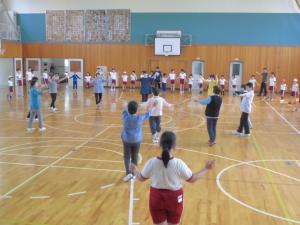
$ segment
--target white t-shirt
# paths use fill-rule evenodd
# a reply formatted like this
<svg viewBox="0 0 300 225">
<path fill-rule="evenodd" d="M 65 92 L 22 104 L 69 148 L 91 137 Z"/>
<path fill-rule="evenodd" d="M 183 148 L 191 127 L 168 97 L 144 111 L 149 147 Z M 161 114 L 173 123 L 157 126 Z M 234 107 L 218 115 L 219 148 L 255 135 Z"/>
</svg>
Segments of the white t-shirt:
<svg viewBox="0 0 300 225">
<path fill-rule="evenodd" d="M 166 169 L 161 159 L 155 157 L 147 161 L 141 173 L 144 178 L 151 178 L 151 187 L 159 189 L 165 189 L 169 190 L 176 191 L 182 188 L 182 180 L 187 181 L 192 178 L 193 174 L 191 170 L 181 159 L 171 158 Z"/>
<path fill-rule="evenodd" d="M 127 82 L 128 80 L 128 75 L 126 74 L 127 75 L 122 75 L 122 80 L 123 82 Z"/>
<path fill-rule="evenodd" d="M 13 87 L 14 86 L 13 81 L 9 80 L 8 79 L 8 83 L 9 87 Z"/>
<path fill-rule="evenodd" d="M 186 73 L 182 72 L 180 72 L 179 75 L 179 79 L 185 79 L 186 77 Z"/>
<path fill-rule="evenodd" d="M 34 75 L 33 74 L 31 71 L 27 71 L 26 73 L 27 77 L 27 81 L 31 81 Z"/>
<path fill-rule="evenodd" d="M 205 77 L 201 76 L 198 78 L 198 83 L 201 84 L 203 84 L 205 79 L 203 78 Z"/>
<path fill-rule="evenodd" d="M 254 91 L 251 91 L 247 92 L 241 95 L 242 97 L 243 95 L 243 97 L 240 108 L 242 112 L 249 113 L 251 113 L 252 109 L 252 104 L 254 96 Z"/>
<path fill-rule="evenodd" d="M 237 78 L 233 78 L 231 81 L 231 84 L 236 86 L 237 84 Z"/>
<path fill-rule="evenodd" d="M 167 83 L 168 78 L 167 77 L 163 77 L 162 79 L 162 83 Z"/>
<path fill-rule="evenodd" d="M 110 76 L 112 80 L 117 80 L 117 72 L 110 72 Z"/>
<path fill-rule="evenodd" d="M 223 78 L 222 80 L 222 78 L 219 80 L 220 84 L 221 85 L 225 85 L 226 79 Z"/>
<path fill-rule="evenodd" d="M 282 91 L 286 91 L 287 90 L 287 86 L 286 83 L 282 83 L 280 86 L 280 90 Z"/>
<path fill-rule="evenodd" d="M 176 78 L 176 74 L 174 73 L 170 73 L 169 76 L 170 80 L 175 80 Z"/>
<path fill-rule="evenodd" d="M 252 83 L 253 87 L 254 88 L 257 82 L 256 79 L 253 78 L 249 80 L 249 83 Z"/>
<path fill-rule="evenodd" d="M 269 85 L 273 87 L 276 85 L 276 77 L 270 77 L 269 80 Z"/>
<path fill-rule="evenodd" d="M 189 78 L 188 80 L 188 84 L 191 85 L 193 84 L 194 78 Z"/>
<path fill-rule="evenodd" d="M 298 83 L 293 83 L 292 88 L 292 92 L 298 92 Z"/>
<path fill-rule="evenodd" d="M 22 73 L 20 72 L 21 73 L 16 72 L 16 76 L 17 80 L 22 80 Z"/>
<path fill-rule="evenodd" d="M 91 79 L 91 76 L 89 75 L 87 76 L 85 76 L 85 81 L 88 83 L 90 83 Z"/>
<path fill-rule="evenodd" d="M 136 81 L 137 79 L 137 78 L 136 74 L 132 73 L 130 76 L 131 81 Z"/>
<path fill-rule="evenodd" d="M 170 104 L 163 98 L 159 96 L 154 96 L 145 103 L 143 105 L 145 104 L 146 108 L 147 107 L 151 105 L 155 103 L 153 102 L 157 102 L 157 104 L 150 112 L 150 116 L 162 116 L 163 114 L 163 107 L 165 106 L 170 107 L 173 105 L 171 104 Z"/>
<path fill-rule="evenodd" d="M 43 78 L 46 79 L 48 79 L 48 73 L 46 72 L 43 73 Z"/>
</svg>

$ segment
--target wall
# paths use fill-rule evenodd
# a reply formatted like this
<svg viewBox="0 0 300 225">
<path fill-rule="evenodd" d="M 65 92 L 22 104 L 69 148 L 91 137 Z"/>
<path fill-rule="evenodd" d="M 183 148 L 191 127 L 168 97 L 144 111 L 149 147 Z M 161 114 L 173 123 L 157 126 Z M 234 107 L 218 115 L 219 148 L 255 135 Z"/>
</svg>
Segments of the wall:
<svg viewBox="0 0 300 225">
<path fill-rule="evenodd" d="M 2 48 L 4 48 L 6 50 L 4 54 L 5 55 L 0 55 L 0 58 L 15 58 L 22 57 L 22 44 L 19 42 L 15 42 L 3 41 L 2 44 Z"/>
<path fill-rule="evenodd" d="M 24 44 L 23 49 L 24 57 L 59 58 L 83 58 L 85 62 L 85 70 L 94 73 L 97 66 L 102 65 L 108 66 L 108 68 L 115 67 L 119 72 L 136 70 L 139 74 L 141 70 L 149 70 L 155 68 L 158 64 L 164 72 L 168 72 L 172 67 L 177 71 L 184 67 L 190 74 L 192 61 L 198 57 L 206 62 L 205 69 L 205 74 L 215 73 L 224 74 L 228 77 L 229 69 L 229 64 L 233 59 L 238 58 L 244 62 L 244 81 L 248 80 L 250 74 L 260 71 L 265 66 L 276 73 L 279 80 L 285 78 L 289 84 L 295 76 L 299 78 L 300 66 L 299 60 L 300 58 L 300 47 L 252 46 L 216 45 L 196 45 L 184 48 L 181 56 L 163 57 L 157 57 L 153 55 L 154 49 L 150 46 L 128 44 L 112 45 L 86 44 Z"/>
<path fill-rule="evenodd" d="M 180 30 L 185 34 L 192 34 L 193 44 L 224 44 L 247 45 L 300 45 L 300 14 L 262 14 L 256 13 L 252 14 L 234 13 L 132 13 L 131 22 L 131 43 L 145 43 L 145 34 L 154 34 L 158 30 Z M 46 42 L 45 14 L 18 14 L 18 21 L 21 27 L 21 31 L 22 41 L 27 43 L 42 42 Z"/>
<path fill-rule="evenodd" d="M 10 76 L 14 76 L 14 66 L 13 59 L 11 58 L 4 58 L 0 59 L 0 87 L 8 87 L 8 77 Z"/>
<path fill-rule="evenodd" d="M 220 0 L 185 0 L 187 1 L 179 0 L 135 0 L 94 0 L 76 1 L 75 5 L 73 0 L 53 0 L 49 1 L 33 0 L 6 0 L 8 7 L 13 10 L 19 13 L 37 13 L 35 12 L 43 13 L 47 10 L 62 10 L 71 9 L 75 10 L 82 9 L 113 9 L 117 8 L 130 9 L 134 12 L 282 12 L 299 12 L 295 0 Z"/>
</svg>

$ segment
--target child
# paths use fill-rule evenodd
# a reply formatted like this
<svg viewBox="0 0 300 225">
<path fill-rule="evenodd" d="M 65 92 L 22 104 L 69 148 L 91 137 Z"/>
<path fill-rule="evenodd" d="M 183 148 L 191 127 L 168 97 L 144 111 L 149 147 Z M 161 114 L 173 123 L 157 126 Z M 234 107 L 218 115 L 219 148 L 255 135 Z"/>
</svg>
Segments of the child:
<svg viewBox="0 0 300 225">
<path fill-rule="evenodd" d="M 21 70 L 18 68 L 17 67 L 16 73 L 17 85 L 18 87 L 22 87 L 23 85 L 23 78 Z"/>
<path fill-rule="evenodd" d="M 292 86 L 291 91 L 292 100 L 288 103 L 291 104 L 295 104 L 296 102 L 297 97 L 299 93 L 298 93 L 299 91 L 298 80 L 296 77 L 294 80 L 293 78 L 293 82 Z"/>
<path fill-rule="evenodd" d="M 13 78 L 11 75 L 8 79 L 8 83 L 9 89 L 8 88 L 9 93 L 8 93 L 7 97 L 9 101 L 13 101 L 12 100 L 14 89 L 14 85 Z"/>
<path fill-rule="evenodd" d="M 185 69 L 181 69 L 180 74 L 179 72 L 180 87 L 180 93 L 184 93 L 184 88 L 186 77 L 187 76 L 184 70 Z"/>
<path fill-rule="evenodd" d="M 123 127 L 121 136 L 123 144 L 124 158 L 124 163 L 126 171 L 126 175 L 123 179 L 124 182 L 127 182 L 134 177 L 130 169 L 130 162 L 135 165 L 137 165 L 140 146 L 142 139 L 142 125 L 145 120 L 149 119 L 150 115 L 149 108 L 147 113 L 141 115 L 137 115 L 138 103 L 134 101 L 130 101 L 127 108 L 122 112 Z"/>
<path fill-rule="evenodd" d="M 200 90 L 200 94 L 204 93 L 203 92 L 203 84 L 205 80 L 205 79 L 202 74 L 200 74 L 198 80 L 198 85 Z"/>
<path fill-rule="evenodd" d="M 254 92 L 255 91 L 255 87 L 257 84 L 257 80 L 255 79 L 255 75 L 252 75 L 249 81 L 247 82 L 252 83 L 253 87 Z"/>
<path fill-rule="evenodd" d="M 285 80 L 282 80 L 280 87 L 280 96 L 281 100 L 280 98 L 280 103 L 283 103 L 284 101 L 284 96 L 287 89 L 287 85 Z"/>
<path fill-rule="evenodd" d="M 221 89 L 217 86 L 214 86 L 213 91 L 213 95 L 209 96 L 208 97 L 207 99 L 199 100 L 198 102 L 202 105 L 207 105 L 206 107 L 205 114 L 207 118 L 207 128 L 209 136 L 209 140 L 208 142 L 209 146 L 212 146 L 216 144 L 216 130 L 217 122 L 219 117 L 219 113 L 222 103 L 222 99 L 220 96 Z"/>
<path fill-rule="evenodd" d="M 155 87 L 160 89 L 161 87 L 160 83 L 161 83 L 162 74 L 159 67 L 156 67 L 155 74 L 154 73 L 155 77 Z"/>
<path fill-rule="evenodd" d="M 151 83 L 151 88 L 154 88 L 155 86 L 155 78 L 156 80 L 154 71 L 152 71 L 149 73 L 150 85 Z"/>
<path fill-rule="evenodd" d="M 48 69 L 44 69 L 43 76 L 43 83 L 47 86 L 48 86 L 49 76 L 47 70 Z"/>
<path fill-rule="evenodd" d="M 132 71 L 131 75 L 130 76 L 131 83 L 130 84 L 130 88 L 131 90 L 135 90 L 136 86 L 136 82 L 137 78 L 135 71 Z"/>
<path fill-rule="evenodd" d="M 26 77 L 28 86 L 29 89 L 30 87 L 31 81 L 34 76 L 33 72 L 32 71 L 31 67 L 28 67 L 28 69 L 26 73 Z"/>
<path fill-rule="evenodd" d="M 175 90 L 175 86 L 176 74 L 174 69 L 173 68 L 169 74 L 170 85 L 171 91 L 173 94 Z"/>
<path fill-rule="evenodd" d="M 225 88 L 226 78 L 225 80 L 224 75 L 221 75 L 221 77 L 219 81 L 221 94 L 222 95 L 224 96 L 225 94 Z"/>
<path fill-rule="evenodd" d="M 163 73 L 162 80 L 162 88 L 163 96 L 165 96 L 167 88 L 167 83 L 168 77 L 166 73 Z"/>
<path fill-rule="evenodd" d="M 72 79 L 73 79 L 73 91 L 76 96 L 77 94 L 78 83 L 78 79 L 81 79 L 82 78 L 75 73 L 69 78 Z"/>
<path fill-rule="evenodd" d="M 59 74 L 57 73 L 52 76 L 50 76 L 49 85 L 49 91 L 51 99 L 50 109 L 53 113 L 54 112 L 57 110 L 55 104 L 57 96 L 58 88 L 58 84 L 64 80 L 67 79 L 67 76 L 61 79 L 59 79 Z"/>
<path fill-rule="evenodd" d="M 236 96 L 237 88 L 237 79 L 235 75 L 233 75 L 231 80 L 231 84 L 233 91 L 233 96 Z"/>
<path fill-rule="evenodd" d="M 122 90 L 125 91 L 126 91 L 127 81 L 128 83 L 128 77 L 127 72 L 123 72 L 122 79 Z"/>
<path fill-rule="evenodd" d="M 190 92 L 191 94 L 192 90 L 194 79 L 192 74 L 190 74 L 189 77 L 188 81 L 189 89 L 189 94 Z"/>
<path fill-rule="evenodd" d="M 270 77 L 269 80 L 269 97 L 267 99 L 270 101 L 274 100 L 273 99 L 273 95 L 275 91 L 276 85 L 276 77 L 274 72 L 272 72 Z"/>
<path fill-rule="evenodd" d="M 233 131 L 234 136 L 235 135 L 248 137 L 249 135 L 250 137 L 249 118 L 249 114 L 251 113 L 252 109 L 252 104 L 254 96 L 253 86 L 252 83 L 247 83 L 246 88 L 247 92 L 239 96 L 243 97 L 240 108 L 242 112 L 239 128 L 235 131 Z"/>
<path fill-rule="evenodd" d="M 86 88 L 88 88 L 89 90 L 91 83 L 91 76 L 89 72 L 88 71 L 85 77 Z"/>
<path fill-rule="evenodd" d="M 144 104 L 142 104 L 148 108 L 153 105 L 156 105 L 156 107 L 152 108 L 151 112 L 150 113 L 149 123 L 153 141 L 153 143 L 158 143 L 160 136 L 159 134 L 161 130 L 161 124 L 160 126 L 161 121 L 161 117 L 163 114 L 163 107 L 166 106 L 170 108 L 173 105 L 169 103 L 165 100 L 165 99 L 159 96 L 159 89 L 157 88 L 153 88 L 152 93 L 153 93 L 153 97 L 150 99 Z"/>
<path fill-rule="evenodd" d="M 30 99 L 30 117 L 29 119 L 27 131 L 29 132 L 33 132 L 35 129 L 36 128 L 32 128 L 32 124 L 35 117 L 35 115 L 37 115 L 39 123 L 39 129 L 41 132 L 46 130 L 47 129 L 43 126 L 43 122 L 41 110 L 40 96 L 43 94 L 40 88 L 43 87 L 39 85 L 37 77 L 33 77 L 30 84 L 30 93 L 29 91 Z"/>
<path fill-rule="evenodd" d="M 211 74 L 209 79 L 208 79 L 204 81 L 208 83 L 208 96 L 214 95 L 213 94 L 213 90 L 215 86 L 218 86 L 218 79 L 217 75 Z"/>
<path fill-rule="evenodd" d="M 183 185 L 183 181 L 193 183 L 200 179 L 210 170 L 215 166 L 215 161 L 211 161 L 207 162 L 205 167 L 198 172 L 194 173 L 191 170 L 181 159 L 174 157 L 176 144 L 176 136 L 173 132 L 167 131 L 162 134 L 160 142 L 161 153 L 158 157 L 154 157 L 147 161 L 141 173 L 138 170 L 137 166 L 134 164 L 131 165 L 131 169 L 138 180 L 142 182 L 151 179 L 150 195 L 149 200 L 149 210 L 152 216 L 153 224 L 160 225 L 179 225 L 184 206 L 184 195 L 182 187 Z"/>
<path fill-rule="evenodd" d="M 115 69 L 113 67 L 112 70 L 109 74 L 111 79 L 111 91 L 116 91 L 116 86 L 118 75 Z"/>
<path fill-rule="evenodd" d="M 103 91 L 104 90 L 103 83 L 107 81 L 104 79 L 103 78 L 99 72 L 98 74 L 97 72 L 96 77 L 93 81 L 94 88 L 94 92 L 95 98 L 97 109 L 99 109 L 101 104 Z"/>
<path fill-rule="evenodd" d="M 143 71 L 140 77 L 140 80 L 139 80 L 141 83 L 140 92 L 142 96 L 142 102 L 147 102 L 148 98 L 148 96 L 151 92 L 151 83 L 150 78 L 149 78 L 147 73 L 145 72 L 147 71 Z"/>
</svg>

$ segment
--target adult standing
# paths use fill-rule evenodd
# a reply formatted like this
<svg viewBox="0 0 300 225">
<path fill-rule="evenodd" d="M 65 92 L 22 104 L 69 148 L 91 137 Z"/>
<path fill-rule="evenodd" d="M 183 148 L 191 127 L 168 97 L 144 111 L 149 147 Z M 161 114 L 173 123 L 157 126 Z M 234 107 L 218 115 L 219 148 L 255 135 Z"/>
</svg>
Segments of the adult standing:
<svg viewBox="0 0 300 225">
<path fill-rule="evenodd" d="M 207 129 L 209 136 L 209 146 L 214 146 L 212 145 L 216 144 L 216 132 L 217 120 L 218 122 L 220 108 L 222 104 L 222 99 L 220 96 L 220 89 L 218 86 L 214 86 L 213 89 L 213 95 L 209 96 L 208 97 L 208 98 L 201 100 L 199 100 L 199 103 L 203 105 L 207 105 L 206 108 L 205 113 L 207 120 Z"/>
<path fill-rule="evenodd" d="M 143 71 L 141 75 L 139 80 L 141 83 L 141 87 L 140 92 L 142 96 L 142 102 L 147 102 L 148 98 L 148 96 L 151 92 L 151 81 L 146 72 L 147 71 Z"/>
<path fill-rule="evenodd" d="M 182 182 L 183 180 L 191 183 L 195 182 L 201 178 L 210 170 L 214 167 L 215 161 L 207 162 L 206 166 L 203 169 L 196 173 L 192 173 L 191 169 L 180 159 L 173 157 L 176 144 L 176 137 L 174 133 L 166 130 L 162 135 L 160 140 L 161 154 L 159 157 L 154 157 L 147 161 L 141 173 L 138 170 L 136 164 L 131 164 L 131 170 L 140 181 L 146 181 L 147 179 L 151 179 L 151 183 L 149 203 L 150 212 L 152 217 L 153 223 L 157 225 L 178 225 L 180 222 L 183 209 L 183 195 Z"/>
<path fill-rule="evenodd" d="M 262 79 L 260 90 L 259 94 L 257 95 L 260 96 L 261 96 L 264 91 L 264 96 L 267 96 L 267 86 L 268 76 L 268 72 L 267 68 L 263 68 L 263 69 L 262 73 L 256 72 L 257 74 L 261 75 Z"/>
<path fill-rule="evenodd" d="M 161 84 L 162 74 L 159 67 L 157 66 L 155 71 L 154 73 L 155 77 L 154 75 L 155 79 L 155 88 L 161 89 L 159 88 L 161 88 Z"/>
<path fill-rule="evenodd" d="M 103 78 L 99 72 L 98 74 L 97 72 L 96 77 L 92 82 L 94 86 L 94 92 L 96 104 L 97 108 L 99 108 L 101 104 L 103 91 L 104 90 L 103 83 L 107 81 L 104 79 Z"/>
</svg>

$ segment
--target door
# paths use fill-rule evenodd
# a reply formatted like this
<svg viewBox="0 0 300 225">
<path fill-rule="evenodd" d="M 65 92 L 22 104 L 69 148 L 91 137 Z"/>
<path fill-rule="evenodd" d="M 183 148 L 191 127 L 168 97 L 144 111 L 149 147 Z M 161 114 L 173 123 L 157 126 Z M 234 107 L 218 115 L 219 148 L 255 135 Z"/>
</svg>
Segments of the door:
<svg viewBox="0 0 300 225">
<path fill-rule="evenodd" d="M 16 96 L 23 96 L 24 90 L 24 81 L 25 83 L 23 68 L 23 62 L 22 58 L 14 58 L 14 82 L 15 84 Z M 18 72 L 20 77 L 20 75 L 24 78 L 20 80 L 19 81 L 18 77 Z"/>
<path fill-rule="evenodd" d="M 26 68 L 25 74 L 29 67 L 33 70 L 33 72 L 34 76 L 38 77 L 41 82 L 41 59 L 39 58 L 26 58 L 26 62 L 25 66 L 26 64 L 25 70 Z"/>
<path fill-rule="evenodd" d="M 196 60 L 192 62 L 192 72 L 194 80 L 193 83 L 193 89 L 199 89 L 198 80 L 199 80 L 199 76 L 202 75 L 204 78 L 204 72 L 205 62 L 201 60 Z"/>
<path fill-rule="evenodd" d="M 83 59 L 65 59 L 65 70 L 69 75 L 70 77 L 76 73 L 81 79 L 78 79 L 78 87 L 83 87 L 84 74 L 83 67 Z"/>
<path fill-rule="evenodd" d="M 230 64 L 230 76 L 229 83 L 230 81 L 229 89 L 230 93 L 233 93 L 233 89 L 231 83 L 232 79 L 235 77 L 237 82 L 237 91 L 240 91 L 243 80 L 243 62 L 239 61 L 232 61 Z"/>
</svg>

